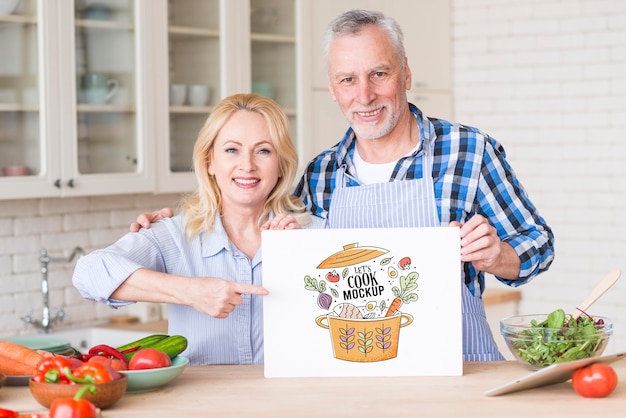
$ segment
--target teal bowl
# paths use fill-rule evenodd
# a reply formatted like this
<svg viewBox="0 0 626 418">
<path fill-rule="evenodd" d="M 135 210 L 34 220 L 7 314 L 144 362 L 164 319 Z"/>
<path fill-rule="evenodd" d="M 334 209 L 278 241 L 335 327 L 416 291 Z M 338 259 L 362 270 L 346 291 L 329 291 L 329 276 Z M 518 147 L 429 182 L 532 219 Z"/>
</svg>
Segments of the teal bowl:
<svg viewBox="0 0 626 418">
<path fill-rule="evenodd" d="M 123 370 L 119 372 L 128 376 L 128 384 L 126 389 L 126 393 L 135 393 L 153 391 L 169 383 L 180 375 L 189 362 L 188 358 L 177 356 L 172 361 L 172 366 L 154 369 L 134 370 Z"/>
</svg>

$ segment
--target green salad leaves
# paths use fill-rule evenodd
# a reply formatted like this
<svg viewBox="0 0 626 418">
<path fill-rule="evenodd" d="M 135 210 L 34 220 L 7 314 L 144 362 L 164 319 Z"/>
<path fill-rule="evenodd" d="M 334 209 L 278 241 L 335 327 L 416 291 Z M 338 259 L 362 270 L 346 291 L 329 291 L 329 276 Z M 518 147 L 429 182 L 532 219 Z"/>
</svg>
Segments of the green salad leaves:
<svg viewBox="0 0 626 418">
<path fill-rule="evenodd" d="M 541 368 L 552 364 L 592 357 L 600 350 L 604 349 L 610 333 L 606 333 L 604 321 L 600 318 L 596 320 L 588 315 L 582 315 L 577 319 L 573 319 L 570 315 L 566 315 L 563 309 L 557 309 L 548 315 L 546 319 L 541 322 L 533 320 L 517 332 L 503 331 L 503 335 L 509 339 L 508 344 L 515 355 L 520 359 L 537 368 Z"/>
</svg>

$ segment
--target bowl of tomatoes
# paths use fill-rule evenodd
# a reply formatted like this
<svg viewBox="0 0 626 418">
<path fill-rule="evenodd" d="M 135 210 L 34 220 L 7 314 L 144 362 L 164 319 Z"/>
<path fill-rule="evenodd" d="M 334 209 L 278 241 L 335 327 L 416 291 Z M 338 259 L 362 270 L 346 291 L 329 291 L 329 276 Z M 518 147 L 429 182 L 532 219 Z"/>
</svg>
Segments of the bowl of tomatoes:
<svg viewBox="0 0 626 418">
<path fill-rule="evenodd" d="M 121 370 L 120 373 L 128 377 L 128 384 L 126 390 L 127 393 L 134 393 L 152 391 L 169 383 L 182 373 L 189 362 L 188 358 L 179 355 L 171 359 L 171 365 L 162 367 L 130 370 Z"/>
<path fill-rule="evenodd" d="M 44 357 L 38 364 L 34 374 L 29 381 L 29 387 L 32 395 L 38 403 L 45 407 L 49 408 L 56 399 L 72 399 L 80 390 L 82 398 L 89 401 L 97 408 L 104 409 L 116 403 L 124 395 L 128 382 L 128 377 L 118 372 L 106 364 L 90 362 L 84 362 L 76 358 L 59 355 Z"/>
<path fill-rule="evenodd" d="M 600 316 L 592 316 L 585 314 L 575 318 L 565 313 L 561 308 L 548 314 L 521 315 L 505 318 L 500 321 L 500 331 L 508 347 L 516 359 L 528 369 L 535 370 L 554 364 L 598 356 L 603 353 L 613 332 L 613 322 L 608 318 Z"/>
<path fill-rule="evenodd" d="M 121 399 L 125 393 L 128 382 L 128 377 L 122 374 L 119 378 L 103 383 L 96 383 L 92 385 L 96 388 L 94 392 L 88 390 L 84 392 L 82 399 L 88 400 L 97 408 L 104 409 L 113 405 Z M 52 405 L 53 401 L 59 398 L 63 398 L 72 399 L 76 393 L 89 384 L 66 384 L 38 382 L 31 379 L 29 382 L 30 391 L 35 400 L 41 405 L 48 408 Z"/>
</svg>

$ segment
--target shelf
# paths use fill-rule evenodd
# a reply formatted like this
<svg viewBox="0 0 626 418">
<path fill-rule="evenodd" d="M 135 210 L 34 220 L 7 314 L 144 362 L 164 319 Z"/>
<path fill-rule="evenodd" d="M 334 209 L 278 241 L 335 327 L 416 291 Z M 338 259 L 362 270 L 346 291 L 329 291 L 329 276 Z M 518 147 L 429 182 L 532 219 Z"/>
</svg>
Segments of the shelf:
<svg viewBox="0 0 626 418">
<path fill-rule="evenodd" d="M 135 112 L 135 107 L 128 105 L 104 105 L 82 104 L 78 104 L 77 107 L 78 112 L 88 113 L 103 112 L 117 112 L 122 113 Z"/>
<path fill-rule="evenodd" d="M 39 111 L 39 106 L 37 105 L 7 104 L 0 103 L 0 112 L 35 112 Z"/>
<path fill-rule="evenodd" d="M 274 34 L 264 33 L 251 33 L 251 41 L 263 42 L 286 43 L 295 44 L 296 40 L 295 36 L 287 35 Z"/>
<path fill-rule="evenodd" d="M 185 114 L 206 114 L 211 113 L 212 107 L 208 106 L 181 106 L 169 106 L 170 113 Z"/>
<path fill-rule="evenodd" d="M 36 24 L 37 22 L 37 17 L 35 16 L 23 15 L 1 15 L 0 18 L 0 23 L 9 23 Z"/>
<path fill-rule="evenodd" d="M 104 29 L 119 30 L 119 29 L 126 30 L 134 30 L 134 25 L 127 23 L 123 23 L 112 21 L 102 21 L 94 20 L 76 19 L 75 23 L 77 27 L 92 28 Z"/>
<path fill-rule="evenodd" d="M 220 35 L 218 30 L 208 29 L 195 27 L 179 26 L 170 26 L 168 30 L 170 34 L 174 36 L 177 39 L 182 39 L 192 37 L 204 37 L 219 38 Z"/>
</svg>

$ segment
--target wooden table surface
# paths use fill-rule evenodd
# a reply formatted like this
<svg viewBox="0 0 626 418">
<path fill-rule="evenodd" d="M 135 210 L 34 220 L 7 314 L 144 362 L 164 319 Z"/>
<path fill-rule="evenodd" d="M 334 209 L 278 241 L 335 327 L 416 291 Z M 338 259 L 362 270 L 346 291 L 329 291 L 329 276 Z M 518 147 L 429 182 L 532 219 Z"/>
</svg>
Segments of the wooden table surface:
<svg viewBox="0 0 626 418">
<path fill-rule="evenodd" d="M 178 378 L 163 388 L 150 392 L 125 395 L 117 404 L 103 411 L 103 418 L 132 417 L 152 418 L 167 417 L 318 417 L 340 417 L 344 418 L 383 417 L 558 417 L 626 417 L 626 361 L 619 361 L 613 365 L 621 381 L 616 390 L 607 398 L 590 399 L 579 396 L 568 382 L 497 397 L 487 397 L 482 394 L 489 389 L 529 373 L 516 362 L 465 363 L 463 377 L 418 377 L 332 378 L 264 378 L 262 366 L 203 366 L 187 367 Z M 39 406 L 30 394 L 29 388 L 24 386 L 5 386 L 0 391 L 0 407 L 26 412 L 42 412 L 46 409 Z"/>
</svg>

